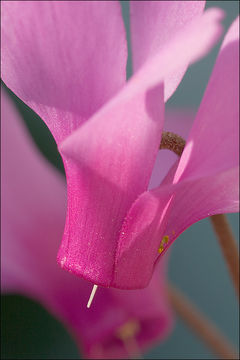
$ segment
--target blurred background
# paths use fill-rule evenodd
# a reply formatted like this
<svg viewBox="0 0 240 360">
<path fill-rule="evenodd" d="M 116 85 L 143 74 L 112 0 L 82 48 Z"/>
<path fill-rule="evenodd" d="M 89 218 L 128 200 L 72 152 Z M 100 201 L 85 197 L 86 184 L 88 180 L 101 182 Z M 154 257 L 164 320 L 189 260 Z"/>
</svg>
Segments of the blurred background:
<svg viewBox="0 0 240 360">
<path fill-rule="evenodd" d="M 239 317 L 237 300 L 224 262 L 214 234 L 210 222 L 206 219 L 196 224 L 183 233 L 172 247 L 169 264 L 168 274 L 171 281 L 187 294 L 192 301 L 217 325 L 234 344 L 238 347 L 239 327 Z M 36 302 L 24 297 L 16 295 L 5 295 L 1 297 L 1 320 L 2 338 L 1 357 L 5 359 L 80 359 L 77 348 L 74 342 L 61 324 Z M 167 340 L 144 355 L 144 359 L 211 359 L 215 358 L 204 345 L 185 325 L 181 320 L 177 318 L 175 330 Z M 167 107 L 186 107 L 196 109 L 199 105 L 214 64 L 220 46 L 220 42 L 206 58 L 190 67 L 178 89 L 168 102 Z M 47 128 L 39 117 L 12 94 L 10 94 L 14 100 L 36 144 L 45 157 L 64 174 L 63 166 L 54 141 Z M 222 7 L 226 13 L 224 24 L 226 30 L 239 13 L 239 1 L 207 1 L 207 7 Z M 230 214 L 228 218 L 237 239 L 239 238 L 239 219 L 238 214 Z M 122 10 L 129 40 L 129 1 L 121 1 Z M 128 78 L 131 74 L 131 54 L 128 63 Z"/>
</svg>

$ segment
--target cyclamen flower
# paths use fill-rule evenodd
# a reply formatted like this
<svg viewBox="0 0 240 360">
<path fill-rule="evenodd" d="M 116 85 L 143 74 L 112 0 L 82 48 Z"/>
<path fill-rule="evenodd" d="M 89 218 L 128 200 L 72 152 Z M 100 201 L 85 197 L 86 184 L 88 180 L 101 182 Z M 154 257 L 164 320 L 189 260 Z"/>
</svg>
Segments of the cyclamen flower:
<svg viewBox="0 0 240 360">
<path fill-rule="evenodd" d="M 128 350 L 120 337 L 121 326 L 136 326 L 135 340 L 139 349 L 143 351 L 166 337 L 171 330 L 173 321 L 165 289 L 165 281 L 166 261 L 161 263 L 149 286 L 144 290 L 127 291 L 112 289 L 99 289 L 98 297 L 90 311 L 85 305 L 89 295 L 91 284 L 62 270 L 55 261 L 56 253 L 64 226 L 65 210 L 65 184 L 61 176 L 38 152 L 20 123 L 19 115 L 3 91 L 1 104 L 2 114 L 2 231 L 2 269 L 1 273 L 2 281 L 2 291 L 9 293 L 19 293 L 37 300 L 64 323 L 71 333 L 84 356 L 88 358 L 124 358 L 129 356 Z"/>
<path fill-rule="evenodd" d="M 227 35 L 181 159 L 161 185 L 147 192 L 149 182 L 161 139 L 164 117 L 164 103 L 177 87 L 188 65 L 205 54 L 219 37 L 221 30 L 219 23 L 223 13 L 214 8 L 203 13 L 204 2 L 140 2 L 132 1 L 131 8 L 133 62 L 134 74 L 130 81 L 125 84 L 126 42 L 120 7 L 117 2 L 3 2 L 2 33 L 2 77 L 7 86 L 28 105 L 40 115 L 54 135 L 64 162 L 68 188 L 68 202 L 65 229 L 58 256 L 58 260 L 62 267 L 99 285 L 128 289 L 145 287 L 149 283 L 156 263 L 180 233 L 194 222 L 210 215 L 238 210 L 237 179 L 238 66 L 237 21 Z"/>
</svg>

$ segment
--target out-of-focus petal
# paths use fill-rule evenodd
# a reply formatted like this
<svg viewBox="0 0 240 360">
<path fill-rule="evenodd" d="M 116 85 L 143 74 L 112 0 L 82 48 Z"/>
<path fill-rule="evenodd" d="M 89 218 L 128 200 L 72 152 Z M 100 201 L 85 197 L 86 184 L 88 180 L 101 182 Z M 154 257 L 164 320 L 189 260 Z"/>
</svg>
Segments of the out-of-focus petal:
<svg viewBox="0 0 240 360">
<path fill-rule="evenodd" d="M 45 281 L 36 283 L 36 279 L 40 273 L 47 278 L 48 276 L 43 260 L 47 262 L 49 257 L 54 258 L 58 244 L 62 236 L 66 207 L 65 185 L 61 175 L 40 155 L 25 129 L 21 126 L 19 116 L 6 94 L 2 90 L 1 99 L 2 122 L 1 127 L 1 167 L 2 195 L 1 199 L 2 211 L 1 215 L 2 261 L 2 288 L 8 290 L 14 289 L 20 291 L 25 288 L 45 288 Z"/>
<path fill-rule="evenodd" d="M 127 310 L 132 314 L 133 318 L 140 319 L 140 325 L 147 331 L 139 333 L 138 340 L 141 348 L 146 349 L 151 344 L 157 343 L 157 341 L 162 341 L 169 333 L 173 324 L 173 319 L 167 296 L 163 296 L 159 297 L 159 290 L 162 289 L 162 293 L 165 295 L 167 290 L 166 286 L 167 272 L 166 274 L 168 257 L 167 255 L 158 263 L 150 283 L 146 289 L 126 291 L 116 289 L 112 290 L 113 295 L 117 294 L 117 301 L 124 305 Z"/>
<path fill-rule="evenodd" d="M 88 121 L 60 144 L 60 150 L 65 160 L 68 185 L 68 210 L 64 235 L 58 257 L 59 261 L 63 267 L 99 285 L 110 286 L 113 276 L 116 249 L 123 221 L 132 204 L 139 195 L 147 189 L 160 143 L 163 120 L 163 98 L 161 80 L 175 69 L 202 56 L 216 40 L 220 33 L 219 19 L 223 16 L 221 11 L 212 10 L 206 12 L 202 17 L 187 26 L 163 49 L 140 69 L 119 93 Z"/>
<path fill-rule="evenodd" d="M 130 5 L 131 37 L 133 65 L 133 70 L 136 71 L 143 65 L 145 61 L 159 52 L 183 26 L 198 16 L 202 14 L 205 5 L 205 1 L 131 1 Z M 180 82 L 187 68 L 188 64 L 182 68 L 176 69 L 174 72 L 164 79 L 164 97 L 166 101 L 169 98 L 175 90 Z M 175 61 L 174 57 L 171 61 Z"/>
<path fill-rule="evenodd" d="M 100 287 L 97 291 L 94 301 L 90 309 L 86 309 L 84 306 L 91 291 L 90 284 L 80 279 L 72 277 L 76 282 L 66 289 L 62 305 L 63 311 L 59 307 L 60 313 L 67 310 L 66 318 L 69 317 L 68 312 L 72 314 L 70 319 L 71 325 L 76 335 L 78 335 L 77 342 L 81 341 L 79 345 L 84 354 L 88 358 L 129 358 L 127 350 L 122 340 L 118 338 L 118 330 L 124 325 L 132 321 L 136 322 L 139 329 L 136 333 L 135 340 L 142 353 L 158 342 L 163 341 L 169 334 L 173 325 L 173 315 L 168 300 L 166 289 L 166 261 L 159 264 L 148 287 L 141 290 L 127 291 L 112 289 L 105 289 Z M 56 312 L 56 304 L 61 303 L 57 298 L 62 298 L 62 290 L 59 295 L 57 293 L 53 303 Z M 79 305 L 80 298 L 83 306 Z M 81 299 L 79 295 L 81 289 Z M 129 344 L 131 343 L 131 339 L 129 339 Z"/>
<path fill-rule="evenodd" d="M 92 285 L 60 269 L 55 260 L 56 254 L 64 223 L 65 207 L 65 184 L 60 175 L 38 152 L 23 128 L 18 114 L 6 94 L 2 92 L 1 104 L 2 114 L 2 156 L 1 160 L 2 170 L 1 256 L 1 283 L 3 292 L 15 292 L 32 297 L 41 302 L 47 309 L 64 323 L 76 340 L 80 348 L 88 358 L 94 358 L 100 355 L 104 358 L 128 358 L 123 342 L 117 338 L 117 331 L 119 327 L 131 320 L 137 321 L 140 327 L 136 339 L 141 350 L 145 350 L 155 342 L 167 336 L 172 326 L 172 316 L 165 291 L 166 269 L 166 261 L 161 263 L 149 287 L 141 291 L 127 292 L 99 288 L 90 310 L 86 306 Z M 144 303 L 146 309 L 141 309 Z"/>
<path fill-rule="evenodd" d="M 158 249 L 162 247 L 161 254 L 163 254 L 176 237 L 189 226 L 200 219 L 216 214 L 230 212 L 237 212 L 239 208 L 239 191 L 238 154 L 239 90 L 238 41 L 239 35 L 237 19 L 233 24 L 226 36 L 211 77 L 208 86 L 175 175 L 172 181 L 179 186 L 175 186 L 170 184 L 143 194 L 137 199 L 127 216 L 121 232 L 121 236 L 117 253 L 117 265 L 115 271 L 117 285 L 121 282 L 124 287 L 127 273 L 129 288 L 139 279 L 139 285 L 145 286 L 151 277 L 153 265 L 159 257 Z M 134 277 L 130 280 L 130 268 Z M 167 244 L 162 242 L 167 235 Z"/>
<path fill-rule="evenodd" d="M 11 90 L 42 117 L 58 142 L 79 126 L 95 112 L 119 90 L 126 81 L 126 65 L 127 53 L 125 33 L 120 4 L 116 1 L 25 1 L 3 1 L 2 6 L 2 41 L 2 79 Z"/>
</svg>

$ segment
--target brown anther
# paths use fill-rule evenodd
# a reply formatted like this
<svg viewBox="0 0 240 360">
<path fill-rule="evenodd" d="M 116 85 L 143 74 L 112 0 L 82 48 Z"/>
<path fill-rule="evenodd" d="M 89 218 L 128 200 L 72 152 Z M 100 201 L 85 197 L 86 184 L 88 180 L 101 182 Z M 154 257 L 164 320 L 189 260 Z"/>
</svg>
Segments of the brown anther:
<svg viewBox="0 0 240 360">
<path fill-rule="evenodd" d="M 165 132 L 165 130 L 162 134 L 162 137 L 160 145 L 160 149 L 167 149 L 173 151 L 176 155 L 181 156 L 185 146 L 185 140 L 180 136 L 174 133 L 170 132 Z"/>
</svg>

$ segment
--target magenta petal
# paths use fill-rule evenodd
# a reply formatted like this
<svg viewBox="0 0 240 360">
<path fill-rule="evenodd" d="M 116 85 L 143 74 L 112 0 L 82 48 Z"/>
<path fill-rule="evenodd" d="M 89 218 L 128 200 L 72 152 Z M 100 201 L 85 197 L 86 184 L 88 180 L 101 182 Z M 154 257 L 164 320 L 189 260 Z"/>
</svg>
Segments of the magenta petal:
<svg viewBox="0 0 240 360">
<path fill-rule="evenodd" d="M 142 291 L 126 292 L 99 289 L 91 309 L 87 309 L 86 305 L 92 285 L 60 269 L 55 260 L 56 252 L 63 228 L 65 211 L 65 185 L 59 173 L 46 162 L 38 152 L 20 123 L 19 117 L 11 102 L 3 91 L 2 96 L 2 173 L 1 254 L 2 292 L 17 292 L 34 298 L 42 303 L 46 308 L 63 322 L 76 339 L 81 349 L 89 359 L 100 355 L 104 358 L 126 358 L 127 354 L 122 342 L 117 339 L 116 334 L 118 327 L 128 321 L 134 319 L 139 322 L 140 330 L 137 339 L 139 346 L 143 350 L 167 336 L 172 326 L 172 316 L 169 306 L 165 289 L 166 262 L 161 263 L 158 270 L 149 287 Z M 141 308 L 145 303 L 145 309 Z"/>
<path fill-rule="evenodd" d="M 180 29 L 202 13 L 205 5 L 205 1 L 131 1 L 130 7 L 131 23 L 131 38 L 133 57 L 133 67 L 135 72 L 143 65 L 146 60 L 155 55 L 162 49 Z M 188 63 L 186 66 L 170 74 L 164 81 L 164 96 L 166 101 L 171 96 L 180 82 L 186 70 Z"/>
<path fill-rule="evenodd" d="M 63 1 L 59 2 L 49 1 L 4 1 L 1 6 L 2 10 L 2 78 L 8 87 L 28 105 L 39 114 L 47 124 L 57 141 L 62 140 L 96 111 L 124 85 L 126 78 L 126 67 L 127 53 L 125 33 L 120 4 L 116 1 Z"/>
<path fill-rule="evenodd" d="M 121 290 L 111 290 L 114 297 L 117 295 L 116 300 L 124 306 L 135 319 L 139 319 L 143 330 L 137 337 L 137 340 L 141 349 L 146 350 L 149 346 L 161 341 L 169 334 L 173 324 L 173 318 L 166 294 L 167 290 L 166 277 L 166 264 L 169 257 L 165 257 L 158 265 L 154 274 L 148 287 L 144 289 L 127 291 Z M 160 297 L 160 289 L 162 295 Z"/>
<path fill-rule="evenodd" d="M 173 325 L 173 315 L 170 308 L 168 300 L 165 281 L 166 277 L 166 261 L 160 263 L 148 287 L 142 290 L 127 291 L 98 288 L 93 304 L 90 310 L 85 307 L 79 307 L 79 298 L 75 295 L 74 286 L 67 296 L 65 300 L 68 299 L 68 311 L 75 314 L 74 326 L 75 334 L 79 335 L 78 341 L 81 340 L 82 349 L 86 357 L 93 358 L 129 358 L 125 346 L 117 337 L 117 331 L 120 326 L 132 320 L 137 321 L 139 325 L 140 330 L 136 337 L 137 344 L 142 352 L 147 350 L 154 344 L 163 340 L 169 335 Z M 84 289 L 83 285 L 81 295 L 83 303 L 87 301 L 87 297 L 91 290 L 87 284 Z M 81 279 L 77 279 L 78 284 L 86 284 Z M 72 316 L 71 321 L 73 321 L 74 317 Z"/>
<path fill-rule="evenodd" d="M 138 281 L 137 286 L 145 286 L 150 280 L 154 265 L 159 257 L 158 248 L 162 255 L 180 233 L 196 221 L 214 214 L 239 211 L 239 180 L 238 157 L 239 87 L 238 45 L 239 32 L 237 19 L 233 24 L 226 36 L 201 105 L 175 175 L 172 181 L 177 185 L 172 185 L 168 182 L 156 189 L 142 194 L 134 203 L 126 218 L 122 229 L 116 257 L 115 279 L 114 284 L 121 284 L 125 287 L 127 274 L 129 288 L 136 285 L 136 277 Z M 162 244 L 163 236 L 167 236 L 168 244 Z"/>
<path fill-rule="evenodd" d="M 136 340 L 141 351 L 145 351 L 154 344 L 165 339 L 172 329 L 173 323 L 173 316 L 168 301 L 167 292 L 165 288 L 166 262 L 162 262 L 147 288 L 142 290 L 126 291 L 98 288 L 93 304 L 90 309 L 85 308 L 91 289 L 91 284 L 84 281 L 58 269 L 59 273 L 55 278 L 50 279 L 50 284 L 52 281 L 52 290 L 44 302 L 46 307 L 54 314 L 61 319 L 73 334 L 79 346 L 80 350 L 86 358 L 126 358 L 129 356 L 123 343 L 117 336 L 117 331 L 119 327 L 133 320 L 137 322 L 139 326 L 139 332 L 136 336 Z"/>
<path fill-rule="evenodd" d="M 58 255 L 58 260 L 62 267 L 71 271 L 97 284 L 105 286 L 111 286 L 114 275 L 114 266 L 116 249 L 123 221 L 132 204 L 139 195 L 147 189 L 158 150 L 160 142 L 163 123 L 163 98 L 161 81 L 176 68 L 201 56 L 214 42 L 220 34 L 220 28 L 218 22 L 222 15 L 217 9 L 205 13 L 201 18 L 187 26 L 155 57 L 150 59 L 119 93 L 88 121 L 60 144 L 59 148 L 65 161 L 68 186 L 68 210 L 63 240 Z"/>
<path fill-rule="evenodd" d="M 239 179 L 238 168 L 236 168 L 208 177 L 200 178 L 196 180 L 179 182 L 179 184 L 162 186 L 155 190 L 142 194 L 134 204 L 126 217 L 123 227 L 116 258 L 115 281 L 118 285 L 125 287 L 126 281 L 128 281 L 129 289 L 136 286 L 143 287 L 147 285 L 151 278 L 154 266 L 160 255 L 158 251 L 164 236 L 168 237 L 168 243 L 164 246 L 164 250 L 161 254 L 162 256 L 176 238 L 188 227 L 194 223 L 204 218 L 215 214 L 235 212 L 239 211 L 239 194 L 238 183 Z"/>
<path fill-rule="evenodd" d="M 88 280 L 95 282 L 100 285 L 110 286 L 113 274 L 114 256 L 123 219 L 135 198 L 147 188 L 160 141 L 163 122 L 163 105 L 162 86 L 145 94 L 133 94 L 129 100 L 125 100 L 125 92 L 115 101 L 104 108 L 84 125 L 62 143 L 60 149 L 65 160 L 68 188 L 68 210 L 64 236 L 58 256 L 58 260 L 63 267 L 83 276 Z"/>
</svg>

